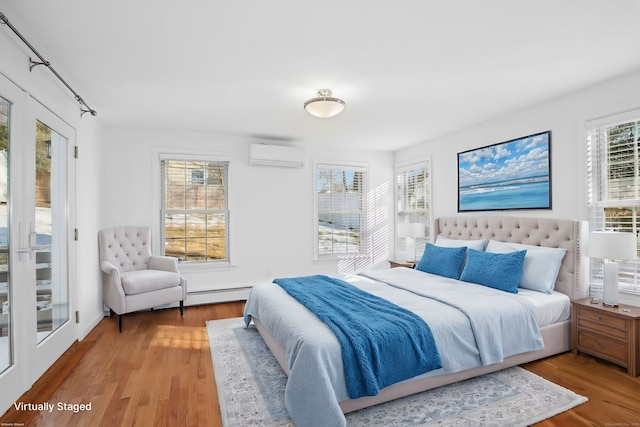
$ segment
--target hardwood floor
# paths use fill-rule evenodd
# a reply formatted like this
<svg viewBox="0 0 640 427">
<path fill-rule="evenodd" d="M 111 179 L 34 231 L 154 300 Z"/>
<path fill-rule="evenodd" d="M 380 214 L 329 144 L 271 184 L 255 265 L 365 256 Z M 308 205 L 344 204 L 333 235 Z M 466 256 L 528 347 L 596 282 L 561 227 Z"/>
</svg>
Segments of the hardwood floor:
<svg viewBox="0 0 640 427">
<path fill-rule="evenodd" d="M 526 369 L 548 380 L 589 398 L 589 402 L 539 423 L 535 424 L 536 427 L 593 426 L 613 427 L 618 426 L 640 426 L 640 377 L 631 377 L 627 375 L 626 370 L 610 363 L 585 355 L 574 355 L 570 352 L 522 365 Z"/>
<path fill-rule="evenodd" d="M 179 309 L 156 310 L 131 314 L 124 317 L 122 333 L 118 333 L 117 317 L 103 319 L 82 342 L 76 344 L 63 356 L 72 359 L 71 363 L 58 361 L 19 401 L 27 403 L 58 402 L 72 404 L 91 403 L 91 410 L 79 412 L 55 410 L 51 412 L 16 411 L 13 407 L 0 418 L 0 424 L 41 426 L 221 426 L 221 421 L 205 322 L 209 320 L 241 316 L 244 302 L 201 306 L 185 307 L 184 316 L 180 318 Z M 67 357 L 70 354 L 80 354 L 80 361 L 75 357 Z"/>
<path fill-rule="evenodd" d="M 104 318 L 83 341 L 74 344 L 56 364 L 19 400 L 26 403 L 59 402 L 71 404 L 91 403 L 91 411 L 55 411 L 51 412 L 17 411 L 13 407 L 0 418 L 0 425 L 63 426 L 221 426 L 221 420 L 205 324 L 206 320 L 241 316 L 244 302 L 187 307 L 182 319 L 177 309 L 143 312 L 125 316 L 122 334 L 118 333 L 117 318 Z M 565 426 L 640 426 L 640 377 L 628 377 L 623 369 L 587 356 L 575 355 L 569 352 L 524 365 L 526 369 L 589 398 L 589 402 L 537 424 L 538 427 Z"/>
</svg>

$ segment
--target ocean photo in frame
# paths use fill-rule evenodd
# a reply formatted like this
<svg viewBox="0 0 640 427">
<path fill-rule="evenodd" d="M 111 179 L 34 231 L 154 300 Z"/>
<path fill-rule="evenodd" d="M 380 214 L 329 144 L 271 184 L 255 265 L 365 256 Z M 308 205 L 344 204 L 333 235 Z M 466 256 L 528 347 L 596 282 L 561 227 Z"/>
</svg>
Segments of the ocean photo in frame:
<svg viewBox="0 0 640 427">
<path fill-rule="evenodd" d="M 551 209 L 551 131 L 546 131 L 463 152 L 458 153 L 458 212 L 535 209 Z"/>
</svg>

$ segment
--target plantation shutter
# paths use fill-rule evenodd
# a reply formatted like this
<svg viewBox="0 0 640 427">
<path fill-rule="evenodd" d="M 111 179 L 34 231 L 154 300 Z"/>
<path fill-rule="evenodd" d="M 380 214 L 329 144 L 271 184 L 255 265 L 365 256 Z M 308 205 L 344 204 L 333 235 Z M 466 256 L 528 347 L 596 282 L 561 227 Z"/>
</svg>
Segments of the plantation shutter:
<svg viewBox="0 0 640 427">
<path fill-rule="evenodd" d="M 637 235 L 640 229 L 640 109 L 587 122 L 588 182 L 589 221 L 591 231 L 610 230 L 624 232 L 632 232 Z M 639 264 L 638 260 L 619 261 L 619 288 L 621 292 L 626 292 L 640 295 Z M 591 290 L 594 295 L 601 295 L 603 278 L 603 260 L 591 259 Z"/>
</svg>

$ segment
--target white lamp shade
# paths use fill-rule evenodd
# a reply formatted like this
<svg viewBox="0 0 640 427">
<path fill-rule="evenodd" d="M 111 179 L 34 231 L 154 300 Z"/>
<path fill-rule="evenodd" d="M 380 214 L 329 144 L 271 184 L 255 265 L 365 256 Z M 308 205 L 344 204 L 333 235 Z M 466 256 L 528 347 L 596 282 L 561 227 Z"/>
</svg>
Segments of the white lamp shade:
<svg viewBox="0 0 640 427">
<path fill-rule="evenodd" d="M 422 223 L 398 223 L 398 238 L 412 238 L 423 237 L 425 234 L 425 225 Z"/>
<path fill-rule="evenodd" d="M 603 231 L 595 231 L 590 233 L 589 242 L 589 257 L 596 258 L 614 260 L 630 260 L 637 258 L 637 239 L 634 233 L 625 232 Z"/>
</svg>

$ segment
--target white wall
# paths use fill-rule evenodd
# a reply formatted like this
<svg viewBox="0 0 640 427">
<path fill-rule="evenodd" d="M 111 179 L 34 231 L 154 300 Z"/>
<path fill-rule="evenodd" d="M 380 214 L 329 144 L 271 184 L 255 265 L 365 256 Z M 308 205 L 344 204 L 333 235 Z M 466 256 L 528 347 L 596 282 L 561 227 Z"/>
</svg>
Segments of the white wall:
<svg viewBox="0 0 640 427">
<path fill-rule="evenodd" d="M 80 107 L 71 94 L 55 77 L 49 70 L 41 66 L 29 71 L 29 58 L 35 55 L 6 27 L 0 34 L 0 50 L 2 58 L 0 62 L 0 72 L 19 87 L 28 93 L 74 128 L 76 132 L 76 143 L 80 148 L 81 156 L 77 163 L 76 173 L 77 177 L 76 198 L 79 202 L 76 208 L 76 224 L 79 229 L 79 241 L 75 245 L 78 260 L 71 265 L 70 277 L 75 278 L 77 285 L 76 299 L 77 303 L 76 309 L 80 312 L 80 322 L 77 329 L 77 338 L 83 338 L 102 317 L 102 292 L 98 286 L 99 276 L 96 266 L 98 257 L 95 237 L 97 233 L 97 224 L 100 213 L 98 188 L 100 164 L 95 148 L 100 146 L 101 131 L 99 117 L 87 116 L 80 118 Z M 15 18 L 10 21 L 18 28 L 29 28 L 26 24 Z M 3 10 L 9 17 L 14 18 L 9 5 L 3 5 Z M 53 63 L 54 68 L 64 77 L 64 69 Z M 100 108 L 87 99 L 88 103 L 99 112 Z M 86 96 L 79 87 L 74 87 L 81 95 Z"/>
<path fill-rule="evenodd" d="M 471 149 L 488 145 L 547 130 L 552 130 L 551 154 L 552 168 L 552 210 L 540 210 L 500 212 L 505 215 L 560 218 L 588 220 L 586 180 L 586 136 L 584 127 L 586 120 L 640 107 L 640 71 L 597 85 L 503 117 L 396 152 L 395 163 L 402 163 L 421 156 L 430 155 L 432 160 L 433 218 L 457 215 L 457 153 Z M 459 120 L 464 123 L 464 116 Z M 487 215 L 496 214 L 488 211 Z"/>
<path fill-rule="evenodd" d="M 430 155 L 432 159 L 433 218 L 460 215 L 491 215 L 498 214 L 515 216 L 548 217 L 569 219 L 588 220 L 588 214 L 585 124 L 587 120 L 626 111 L 640 107 L 640 71 L 632 73 L 567 95 L 522 111 L 448 135 L 396 152 L 395 163 L 403 163 L 420 156 Z M 552 210 L 532 210 L 457 214 L 457 153 L 546 130 L 552 130 L 551 154 L 552 170 Z M 620 302 L 640 306 L 640 298 L 627 294 L 620 294 Z"/>
<path fill-rule="evenodd" d="M 100 189 L 101 183 L 101 171 L 104 165 L 100 156 L 99 148 L 102 137 L 100 121 L 93 117 L 85 115 L 77 129 L 76 142 L 79 148 L 79 154 L 76 170 L 76 222 L 78 230 L 77 255 L 77 264 L 75 268 L 77 273 L 78 301 L 78 309 L 80 313 L 80 337 L 86 336 L 90 331 L 103 317 L 103 301 L 100 271 L 98 267 L 98 255 L 97 234 L 102 214 Z"/>
<path fill-rule="evenodd" d="M 159 177 L 153 173 L 158 152 L 181 150 L 187 152 L 231 157 L 229 184 L 232 267 L 221 268 L 180 266 L 187 280 L 189 294 L 186 304 L 194 304 L 238 298 L 237 292 L 225 294 L 210 292 L 251 286 L 261 281 L 276 277 L 315 274 L 333 274 L 340 270 L 347 271 L 359 268 L 386 266 L 392 246 L 392 240 L 388 233 L 392 229 L 393 153 L 387 152 L 317 148 L 307 148 L 307 165 L 302 169 L 285 169 L 248 166 L 248 146 L 259 141 L 242 138 L 191 132 L 111 127 L 105 127 L 104 139 L 100 156 L 104 166 L 101 193 L 101 227 L 128 225 L 154 225 L 153 238 L 159 238 Z M 351 161 L 367 163 L 369 167 L 369 209 L 372 213 L 371 238 L 383 236 L 384 244 L 376 246 L 375 258 L 350 262 L 314 261 L 314 211 L 313 194 L 314 186 L 313 161 Z"/>
</svg>

